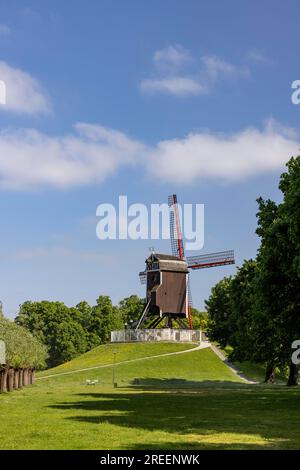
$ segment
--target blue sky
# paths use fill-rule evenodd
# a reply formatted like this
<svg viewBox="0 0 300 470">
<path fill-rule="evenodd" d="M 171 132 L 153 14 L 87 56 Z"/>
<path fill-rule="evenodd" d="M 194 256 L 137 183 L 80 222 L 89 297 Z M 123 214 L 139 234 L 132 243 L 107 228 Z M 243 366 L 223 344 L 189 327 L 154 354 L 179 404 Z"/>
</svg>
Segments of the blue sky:
<svg viewBox="0 0 300 470">
<path fill-rule="evenodd" d="M 128 195 L 129 203 L 160 203 L 166 201 L 169 194 L 176 192 L 181 203 L 205 203 L 205 244 L 202 253 L 235 248 L 237 264 L 255 255 L 258 243 L 255 233 L 256 198 L 261 195 L 279 201 L 278 178 L 288 158 L 298 153 L 300 107 L 291 103 L 291 83 L 300 78 L 298 51 L 298 1 L 263 1 L 134 1 L 6 1 L 0 0 L 0 79 L 6 82 L 7 104 L 0 106 L 0 189 L 1 241 L 0 294 L 6 314 L 13 316 L 24 300 L 46 299 L 61 300 L 72 306 L 84 298 L 92 303 L 99 294 L 110 295 L 115 302 L 133 293 L 145 294 L 137 276 L 152 244 L 159 251 L 170 251 L 168 241 L 99 241 L 96 237 L 96 207 L 101 203 L 117 204 L 119 194 Z M 235 266 L 192 272 L 193 305 L 202 308 L 212 286 L 224 276 L 235 272 Z"/>
</svg>

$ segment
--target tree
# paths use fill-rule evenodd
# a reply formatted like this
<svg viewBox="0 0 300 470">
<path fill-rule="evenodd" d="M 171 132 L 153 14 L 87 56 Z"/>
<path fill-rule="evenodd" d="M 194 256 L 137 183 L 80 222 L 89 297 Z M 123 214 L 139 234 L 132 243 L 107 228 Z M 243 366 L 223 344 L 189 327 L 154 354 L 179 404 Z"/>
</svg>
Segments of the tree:
<svg viewBox="0 0 300 470">
<path fill-rule="evenodd" d="M 123 324 L 122 318 L 118 308 L 113 306 L 111 300 L 109 296 L 99 296 L 96 302 L 96 305 L 92 307 L 91 318 L 89 329 L 90 333 L 92 333 L 99 338 L 100 343 L 105 342 L 110 340 L 110 335 L 111 331 L 122 328 Z"/>
<path fill-rule="evenodd" d="M 232 359 L 238 361 L 252 360 L 255 353 L 254 343 L 256 343 L 256 339 L 255 335 L 257 331 L 255 327 L 255 279 L 257 271 L 257 265 L 255 261 L 251 260 L 246 260 L 238 270 L 230 285 L 230 314 L 228 318 L 231 325 L 230 334 L 230 344 L 233 348 Z"/>
<path fill-rule="evenodd" d="M 145 307 L 145 303 L 141 298 L 136 295 L 132 295 L 129 297 L 125 298 L 119 302 L 119 306 L 118 306 L 121 317 L 124 323 L 130 324 L 135 324 L 139 319 L 142 314 Z"/>
<path fill-rule="evenodd" d="M 279 205 L 270 200 L 258 199 L 258 224 L 256 232 L 261 239 L 256 261 L 246 261 L 229 284 L 226 278 L 215 286 L 207 303 L 208 311 L 210 315 L 209 330 L 212 339 L 217 340 L 223 347 L 229 344 L 234 348 L 231 357 L 235 360 L 249 360 L 266 363 L 266 381 L 273 381 L 275 367 L 285 368 L 289 363 L 290 369 L 288 385 L 296 385 L 298 381 L 299 368 L 291 362 L 291 343 L 300 336 L 300 157 L 290 159 L 287 165 L 287 171 L 281 175 L 279 187 L 283 194 L 283 201 Z"/>
<path fill-rule="evenodd" d="M 191 315 L 193 327 L 193 329 L 198 330 L 206 331 L 207 330 L 208 320 L 208 313 L 206 312 L 202 312 L 197 309 L 193 307 L 191 307 Z M 187 329 L 188 327 L 189 329 L 189 323 L 188 319 L 184 319 L 183 321 Z"/>
<path fill-rule="evenodd" d="M 258 227 L 257 232 L 261 238 L 261 245 L 258 253 L 259 273 L 258 298 L 261 311 L 265 318 L 265 323 L 269 325 L 269 333 L 273 341 L 273 356 L 277 362 L 283 366 L 290 363 L 290 376 L 287 385 L 296 385 L 298 380 L 298 369 L 290 360 L 291 356 L 291 343 L 300 336 L 300 244 L 299 240 L 300 230 L 300 155 L 296 158 L 292 158 L 287 164 L 287 171 L 281 175 L 279 187 L 283 194 L 283 202 L 277 206 L 274 202 L 259 199 Z"/>
<path fill-rule="evenodd" d="M 16 318 L 16 323 L 26 328 L 37 338 L 46 345 L 49 353 L 48 366 L 52 367 L 71 359 L 83 353 L 87 350 L 87 345 L 86 332 L 81 324 L 79 320 L 79 312 L 75 309 L 69 308 L 60 302 L 53 302 L 44 301 L 40 302 L 26 302 L 20 306 L 19 314 Z"/>
<path fill-rule="evenodd" d="M 291 159 L 287 164 L 287 171 L 281 175 L 279 187 L 282 192 L 284 197 L 284 201 L 280 208 L 280 215 L 285 224 L 287 230 L 288 256 L 285 264 L 286 274 L 289 280 L 288 297 L 288 304 L 284 312 L 284 320 L 287 331 L 287 347 L 291 348 L 292 342 L 300 337 L 300 156 Z M 294 364 L 290 361 L 290 372 L 288 381 L 288 385 L 297 385 L 299 377 L 299 367 Z"/>
<path fill-rule="evenodd" d="M 229 319 L 231 311 L 230 294 L 230 290 L 232 281 L 232 277 L 226 277 L 218 282 L 212 289 L 209 299 L 205 301 L 206 308 L 209 315 L 207 332 L 210 339 L 214 341 L 218 341 L 221 346 L 225 348 L 230 342 L 232 326 Z"/>
</svg>

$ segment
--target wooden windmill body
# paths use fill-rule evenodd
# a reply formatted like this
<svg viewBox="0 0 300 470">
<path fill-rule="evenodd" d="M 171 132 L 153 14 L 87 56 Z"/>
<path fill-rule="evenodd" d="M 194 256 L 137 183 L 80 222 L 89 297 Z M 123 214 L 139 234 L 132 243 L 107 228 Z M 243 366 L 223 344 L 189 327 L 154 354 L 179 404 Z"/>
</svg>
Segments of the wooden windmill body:
<svg viewBox="0 0 300 470">
<path fill-rule="evenodd" d="M 234 250 L 190 257 L 185 258 L 183 240 L 181 234 L 181 230 L 177 204 L 177 199 L 176 195 L 171 195 L 168 200 L 170 209 L 170 235 L 172 251 L 172 255 L 165 254 L 161 254 L 153 252 L 146 260 L 146 267 L 144 271 L 139 273 L 140 279 L 142 284 L 146 284 L 146 305 L 143 313 L 136 326 L 136 329 L 143 328 L 147 319 L 147 328 L 155 328 L 161 323 L 168 328 L 172 328 L 173 324 L 177 323 L 181 329 L 185 327 L 183 319 L 188 318 L 189 328 L 193 328 L 190 309 L 192 305 L 192 301 L 189 274 L 191 270 L 234 264 Z"/>
</svg>

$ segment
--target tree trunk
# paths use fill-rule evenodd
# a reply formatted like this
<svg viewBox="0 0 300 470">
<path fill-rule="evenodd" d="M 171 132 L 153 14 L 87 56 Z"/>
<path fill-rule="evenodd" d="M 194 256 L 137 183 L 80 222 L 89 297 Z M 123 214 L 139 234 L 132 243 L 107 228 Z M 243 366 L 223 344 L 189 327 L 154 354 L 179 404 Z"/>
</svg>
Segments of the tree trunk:
<svg viewBox="0 0 300 470">
<path fill-rule="evenodd" d="M 14 387 L 14 369 L 12 368 L 11 367 L 8 371 L 7 387 L 9 392 L 13 391 Z"/>
<path fill-rule="evenodd" d="M 7 392 L 7 383 L 8 367 L 5 367 L 1 372 L 1 376 L 0 391 L 3 392 Z"/>
<path fill-rule="evenodd" d="M 22 388 L 23 386 L 23 369 L 20 369 L 19 374 L 19 388 Z"/>
<path fill-rule="evenodd" d="M 266 370 L 264 383 L 269 383 L 273 384 L 275 379 L 275 368 L 273 364 L 272 363 L 268 363 L 266 367 Z"/>
<path fill-rule="evenodd" d="M 35 382 L 35 369 L 32 369 L 32 373 L 31 378 L 32 381 L 31 382 L 33 385 Z"/>
<path fill-rule="evenodd" d="M 290 364 L 289 376 L 287 384 L 289 386 L 294 386 L 298 385 L 299 373 L 299 365 L 297 365 L 292 362 Z"/>
<path fill-rule="evenodd" d="M 20 373 L 19 369 L 15 369 L 14 382 L 14 388 L 17 389 L 19 388 L 19 375 Z"/>
<path fill-rule="evenodd" d="M 28 384 L 28 368 L 25 368 L 23 371 L 23 386 L 27 386 Z"/>
</svg>

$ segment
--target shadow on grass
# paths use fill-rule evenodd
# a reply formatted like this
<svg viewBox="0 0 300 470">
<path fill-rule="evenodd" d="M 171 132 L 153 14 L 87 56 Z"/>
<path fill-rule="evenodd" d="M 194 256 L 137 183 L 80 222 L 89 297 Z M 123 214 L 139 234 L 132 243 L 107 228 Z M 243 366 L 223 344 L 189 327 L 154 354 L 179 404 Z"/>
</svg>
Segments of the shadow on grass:
<svg viewBox="0 0 300 470">
<path fill-rule="evenodd" d="M 195 381 L 183 379 L 175 378 L 136 378 L 131 381 L 128 386 L 120 387 L 123 388 L 131 388 L 144 390 L 151 389 L 158 389 L 162 390 L 171 389 L 196 389 L 209 387 L 218 388 L 232 388 L 236 389 L 241 388 L 252 387 L 252 385 L 244 382 L 223 381 L 219 380 L 209 380 Z"/>
<path fill-rule="evenodd" d="M 56 404 L 50 407 L 61 410 L 67 410 L 66 419 L 97 425 L 104 423 L 126 428 L 148 431 L 159 431 L 174 434 L 174 442 L 166 442 L 164 437 L 161 442 L 152 442 L 132 444 L 131 448 L 142 449 L 245 449 L 292 448 L 296 449 L 300 447 L 300 390 L 280 387 L 263 387 L 252 385 L 213 381 L 200 384 L 194 382 L 171 379 L 165 381 L 175 389 L 166 389 L 164 379 L 139 379 L 140 383 L 126 391 L 122 389 L 106 393 L 94 392 L 75 395 L 77 401 Z M 175 441 L 181 436 L 180 442 Z M 76 411 L 76 415 L 69 414 Z"/>
</svg>

